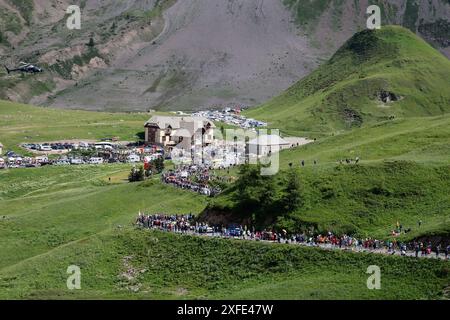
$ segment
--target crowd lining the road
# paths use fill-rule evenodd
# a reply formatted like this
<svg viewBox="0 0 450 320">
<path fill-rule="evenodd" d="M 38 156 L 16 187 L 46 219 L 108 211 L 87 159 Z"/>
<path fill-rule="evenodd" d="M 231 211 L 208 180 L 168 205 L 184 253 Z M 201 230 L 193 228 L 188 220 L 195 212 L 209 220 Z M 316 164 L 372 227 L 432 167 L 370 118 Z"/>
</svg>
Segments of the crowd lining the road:
<svg viewBox="0 0 450 320">
<path fill-rule="evenodd" d="M 148 215 L 140 213 L 136 220 L 136 225 L 145 228 L 177 233 L 195 235 L 205 235 L 213 237 L 229 238 L 233 238 L 245 240 L 262 241 L 320 247 L 326 249 L 337 249 L 358 252 L 368 252 L 395 255 L 419 257 L 432 257 L 449 260 L 450 245 L 444 246 L 437 244 L 433 246 L 431 242 L 426 242 L 415 241 L 406 243 L 398 241 L 387 241 L 370 238 L 360 239 L 347 235 L 338 236 L 329 231 L 326 235 L 315 235 L 303 233 L 288 235 L 286 231 L 276 232 L 266 230 L 262 231 L 249 230 L 246 226 L 232 225 L 231 227 L 215 226 L 211 226 L 203 222 L 195 222 L 193 214 L 179 215 L 158 214 Z"/>
<path fill-rule="evenodd" d="M 192 165 L 190 166 L 181 166 L 173 170 L 169 170 L 162 174 L 161 179 L 163 183 L 170 184 L 181 189 L 185 189 L 200 193 L 209 196 L 214 196 L 220 193 L 221 191 L 220 187 L 210 185 L 213 179 L 219 179 L 219 177 L 213 177 L 208 167 L 197 165 Z"/>
</svg>

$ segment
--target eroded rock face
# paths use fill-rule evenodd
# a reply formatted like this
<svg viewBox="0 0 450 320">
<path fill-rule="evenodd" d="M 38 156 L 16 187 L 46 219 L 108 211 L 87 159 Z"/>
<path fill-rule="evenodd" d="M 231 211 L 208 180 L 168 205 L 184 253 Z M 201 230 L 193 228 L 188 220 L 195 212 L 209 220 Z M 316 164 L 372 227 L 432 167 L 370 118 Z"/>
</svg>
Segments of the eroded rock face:
<svg viewBox="0 0 450 320">
<path fill-rule="evenodd" d="M 392 92 L 383 90 L 379 92 L 378 91 L 377 96 L 378 100 L 384 103 L 388 103 L 397 101 L 401 99 L 401 97 Z"/>
<path fill-rule="evenodd" d="M 95 57 L 90 60 L 88 64 L 81 66 L 75 64 L 72 68 L 71 75 L 74 80 L 82 79 L 84 75 L 85 74 L 94 70 L 107 68 L 107 66 L 104 60 L 98 57 Z"/>
<path fill-rule="evenodd" d="M 440 20 L 430 23 L 425 23 L 420 25 L 418 29 L 421 35 L 428 41 L 432 43 L 436 46 L 444 48 L 450 47 L 450 22 L 443 19 L 438 19 Z"/>
<path fill-rule="evenodd" d="M 349 107 L 346 107 L 339 111 L 344 121 L 348 127 L 359 127 L 363 124 L 363 119 L 359 112 Z"/>
<path fill-rule="evenodd" d="M 65 10 L 72 2 L 68 0 L 28 0 L 34 5 L 25 10 L 17 7 L 8 0 L 0 0 L 0 13 L 7 13 L 11 30 L 2 33 L 5 41 L 0 42 L 0 55 L 8 58 L 4 63 L 14 65 L 22 60 L 43 64 L 48 73 L 41 76 L 53 90 L 50 94 L 58 98 L 41 102 L 55 107 L 70 108 L 122 110 L 173 109 L 178 110 L 211 107 L 232 104 L 256 105 L 276 95 L 316 68 L 319 62 L 329 58 L 347 39 L 366 26 L 366 9 L 370 1 L 296 0 L 125 0 L 92 0 L 82 1 L 82 29 L 70 33 L 65 26 Z M 409 27 L 450 57 L 447 34 L 450 17 L 450 3 L 446 0 L 413 1 L 387 0 L 378 3 L 384 8 L 383 24 L 399 24 Z M 91 36 L 95 39 L 96 57 L 105 61 L 106 67 L 90 72 L 89 63 L 92 56 L 85 57 L 87 49 L 85 45 Z M 26 102 L 27 97 L 11 84 L 8 90 L 21 101 Z M 155 14 L 156 3 L 163 6 L 163 14 Z M 90 85 L 75 87 L 74 83 L 84 81 Z M 0 87 L 0 98 L 5 97 L 6 89 Z M 88 99 L 94 92 L 96 100 Z M 0 15 L 0 31 L 2 28 L 2 15 Z M 80 56 L 84 63 L 76 63 Z M 75 73 L 71 74 L 73 64 Z"/>
</svg>

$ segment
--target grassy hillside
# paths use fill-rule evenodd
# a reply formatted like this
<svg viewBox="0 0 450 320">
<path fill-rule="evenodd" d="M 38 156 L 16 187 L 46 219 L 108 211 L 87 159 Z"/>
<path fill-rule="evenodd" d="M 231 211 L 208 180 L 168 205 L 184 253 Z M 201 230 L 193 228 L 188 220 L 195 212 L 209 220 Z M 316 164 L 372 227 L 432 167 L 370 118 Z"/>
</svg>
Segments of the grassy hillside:
<svg viewBox="0 0 450 320">
<path fill-rule="evenodd" d="M 440 298 L 449 281 L 448 264 L 442 261 L 405 259 L 385 256 L 322 251 L 316 249 L 222 240 L 214 240 L 135 230 L 131 225 L 139 208 L 149 212 L 198 213 L 207 205 L 207 198 L 162 185 L 156 180 L 132 184 L 123 181 L 129 170 L 128 164 L 112 166 L 54 167 L 0 171 L 0 236 L 2 243 L 0 254 L 0 298 L 52 299 L 111 298 L 142 299 L 232 298 L 311 299 L 429 299 Z M 431 182 L 427 183 L 422 168 L 414 168 L 418 173 L 409 179 L 424 183 L 423 189 L 433 188 L 438 198 L 445 190 L 444 181 L 439 185 L 436 178 L 443 174 L 437 168 Z M 382 290 L 374 291 L 366 289 L 367 267 L 374 264 L 380 266 L 382 271 Z M 82 290 L 70 291 L 66 289 L 67 267 L 73 264 L 80 266 L 82 274 Z M 368 175 L 376 176 L 383 173 L 376 168 L 362 168 L 358 172 L 334 174 L 343 185 Z M 422 209 L 427 207 L 431 192 L 424 192 Z M 311 171 L 303 174 L 313 183 L 316 175 Z M 386 188 L 401 185 L 402 181 L 386 183 Z M 386 199 L 386 203 L 395 205 L 397 194 L 393 194 L 391 200 Z M 372 181 L 368 181 L 366 185 L 361 186 L 361 192 L 370 186 Z M 362 215 L 356 223 L 366 221 Z M 424 227 L 428 226 L 429 220 L 424 219 Z M 403 187 L 406 193 L 412 191 L 407 187 Z M 112 184 L 108 183 L 108 177 L 112 177 Z"/>
<path fill-rule="evenodd" d="M 94 235 L 0 270 L 0 298 L 57 299 L 65 298 L 74 299 L 86 298 L 171 299 L 206 298 L 219 299 L 228 298 L 249 299 L 253 298 L 290 299 L 433 299 L 442 298 L 442 293 L 449 280 L 448 262 L 429 260 L 419 260 L 373 255 L 323 251 L 318 249 L 214 239 L 206 239 L 155 232 L 132 230 L 128 228 L 114 228 L 106 232 Z M 66 267 L 72 263 L 81 267 L 81 290 L 69 291 L 66 287 Z M 382 290 L 367 290 L 366 283 L 368 276 L 365 271 L 369 265 L 379 265 L 382 271 Z"/>
<path fill-rule="evenodd" d="M 302 200 L 302 206 L 292 211 L 283 208 L 282 199 L 288 171 L 283 171 L 272 178 L 266 178 L 265 184 L 272 182 L 274 186 L 270 196 L 274 199 L 262 210 L 259 209 L 265 204 L 248 204 L 242 205 L 240 201 L 245 193 L 233 186 L 225 193 L 214 199 L 206 212 L 209 219 L 213 216 L 231 213 L 235 221 L 253 221 L 261 228 L 269 224 L 295 232 L 311 227 L 315 228 L 316 232 L 322 233 L 332 230 L 338 233 L 347 233 L 384 239 L 389 239 L 391 231 L 395 228 L 397 220 L 406 228 L 411 228 L 411 232 L 401 237 L 407 241 L 422 236 L 440 235 L 450 237 L 450 187 L 448 183 L 450 176 L 450 165 L 437 166 L 421 165 L 411 162 L 386 162 L 360 165 L 314 166 L 309 164 L 303 168 L 295 168 L 300 182 L 300 196 Z M 257 188 L 258 183 L 255 178 L 250 191 L 262 195 L 265 191 Z M 417 224 L 419 220 L 424 221 L 420 229 Z"/>
<path fill-rule="evenodd" d="M 309 165 L 316 159 L 319 165 L 334 165 L 340 160 L 359 157 L 362 163 L 377 163 L 387 160 L 399 160 L 414 161 L 419 163 L 431 165 L 450 164 L 450 113 L 442 116 L 430 117 L 413 117 L 386 121 L 330 136 L 320 138 L 314 143 L 298 148 L 281 151 L 280 162 L 282 168 L 287 168 L 289 163 L 299 164 L 301 160 L 305 160 Z"/>
<path fill-rule="evenodd" d="M 447 87 L 450 82 L 450 62 L 441 54 L 411 32 L 401 27 L 390 26 L 374 31 L 366 30 L 356 34 L 328 61 L 311 74 L 298 82 L 282 94 L 259 107 L 248 111 L 246 115 L 268 121 L 272 127 L 279 128 L 286 133 L 296 135 L 318 136 L 366 126 L 382 121 L 398 118 L 440 115 L 450 112 L 450 93 Z"/>
<path fill-rule="evenodd" d="M 339 252 L 330 252 L 309 248 L 189 237 L 134 229 L 131 225 L 138 211 L 199 214 L 209 205 L 210 199 L 160 183 L 158 177 L 144 182 L 131 184 L 125 181 L 131 165 L 53 167 L 0 170 L 0 298 L 9 299 L 111 298 L 144 299 L 232 298 L 241 299 L 431 299 L 442 298 L 450 280 L 448 262 Z M 295 212 L 280 214 L 276 223 L 289 229 L 301 225 L 313 225 L 319 229 L 352 232 L 385 238 L 397 221 L 413 229 L 405 239 L 426 235 L 450 235 L 449 158 L 450 116 L 446 115 L 405 118 L 364 126 L 341 134 L 320 139 L 313 145 L 281 152 L 281 167 L 285 170 L 292 161 L 297 168 L 301 159 L 307 160 L 306 168 L 298 168 L 305 205 Z M 117 136 L 125 140 L 135 140 L 149 114 L 120 114 L 65 111 L 0 102 L 0 140 L 9 149 L 16 149 L 19 142 L 67 139 L 90 139 Z M 82 274 L 82 290 L 70 291 L 66 289 L 67 267 L 73 264 L 80 266 Z M 367 267 L 374 264 L 382 269 L 382 290 L 367 290 Z M 359 156 L 364 160 L 357 166 L 336 166 L 336 159 Z M 281 172 L 275 178 L 276 197 L 284 184 L 285 172 Z M 214 204 L 230 205 L 229 193 L 215 199 Z M 383 163 L 383 159 L 416 161 Z M 415 226 L 419 218 L 424 222 L 420 229 Z M 313 159 L 320 161 L 316 166 L 310 165 Z"/>
<path fill-rule="evenodd" d="M 5 149 L 18 150 L 18 144 L 28 142 L 39 142 L 54 141 L 64 139 L 98 139 L 116 136 L 121 140 L 128 141 L 134 141 L 141 136 L 144 130 L 143 126 L 146 120 L 152 115 L 148 113 L 108 113 L 80 111 L 67 111 L 49 108 L 44 108 L 4 101 L 0 100 L 0 141 L 5 145 Z"/>
<path fill-rule="evenodd" d="M 137 211 L 145 209 L 151 212 L 197 213 L 205 207 L 205 199 L 190 192 L 180 192 L 178 189 L 160 184 L 158 179 L 147 181 L 143 184 L 129 184 L 126 179 L 131 167 L 130 165 L 107 165 L 98 167 L 92 166 L 68 167 L 47 167 L 32 169 L 0 170 L 0 237 L 2 241 L 2 249 L 0 253 L 0 268 L 8 266 L 103 231 L 117 225 L 127 225 L 134 221 Z M 110 176 L 112 183 L 107 182 Z"/>
</svg>

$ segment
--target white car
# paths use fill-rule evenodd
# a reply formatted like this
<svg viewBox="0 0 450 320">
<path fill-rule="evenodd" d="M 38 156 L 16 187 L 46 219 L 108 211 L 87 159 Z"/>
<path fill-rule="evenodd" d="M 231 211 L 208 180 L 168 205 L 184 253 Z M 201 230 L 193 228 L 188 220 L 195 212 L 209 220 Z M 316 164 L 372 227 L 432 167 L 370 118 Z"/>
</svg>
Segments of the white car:
<svg viewBox="0 0 450 320">
<path fill-rule="evenodd" d="M 84 164 L 84 161 L 82 159 L 78 158 L 72 158 L 70 161 L 71 164 L 74 165 L 79 165 Z"/>
<path fill-rule="evenodd" d="M 130 154 L 127 158 L 127 161 L 130 163 L 135 163 L 140 162 L 140 157 L 138 155 L 132 154 L 131 156 Z"/>
<path fill-rule="evenodd" d="M 54 164 L 61 166 L 70 165 L 70 163 L 66 160 L 59 160 Z"/>
<path fill-rule="evenodd" d="M 89 164 L 102 164 L 103 162 L 103 158 L 95 157 L 89 159 Z"/>
<path fill-rule="evenodd" d="M 50 145 L 40 145 L 39 147 L 39 151 L 52 151 L 52 149 Z"/>
</svg>

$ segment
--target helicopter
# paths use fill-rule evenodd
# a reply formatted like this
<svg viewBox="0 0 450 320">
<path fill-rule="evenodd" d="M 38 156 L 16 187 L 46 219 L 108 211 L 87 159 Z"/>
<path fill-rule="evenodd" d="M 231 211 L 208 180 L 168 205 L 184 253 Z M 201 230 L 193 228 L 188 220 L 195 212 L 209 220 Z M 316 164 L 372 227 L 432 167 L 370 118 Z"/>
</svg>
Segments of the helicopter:
<svg viewBox="0 0 450 320">
<path fill-rule="evenodd" d="M 38 73 L 43 72 L 43 69 L 35 65 L 29 63 L 21 62 L 20 63 L 19 67 L 18 67 L 14 69 L 9 69 L 5 64 L 4 66 L 8 74 L 9 74 L 16 71 L 27 73 Z"/>
</svg>

